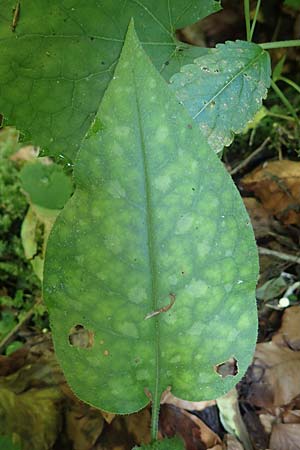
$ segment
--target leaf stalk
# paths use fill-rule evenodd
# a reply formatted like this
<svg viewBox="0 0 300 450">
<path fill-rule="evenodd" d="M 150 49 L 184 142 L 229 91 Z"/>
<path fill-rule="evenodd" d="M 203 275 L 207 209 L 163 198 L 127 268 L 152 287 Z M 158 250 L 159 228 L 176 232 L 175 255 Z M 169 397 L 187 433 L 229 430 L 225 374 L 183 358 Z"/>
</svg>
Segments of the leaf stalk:
<svg viewBox="0 0 300 450">
<path fill-rule="evenodd" d="M 246 31 L 246 35 L 247 41 L 251 42 L 251 36 L 250 19 L 250 4 L 249 0 L 244 0 L 244 11 L 245 19 Z"/>
<path fill-rule="evenodd" d="M 261 2 L 261 0 L 258 0 L 256 5 L 255 14 L 251 25 L 250 34 L 250 41 L 252 41 L 253 36 L 257 20 L 258 15 L 259 13 Z"/>
<path fill-rule="evenodd" d="M 277 85 L 272 79 L 271 82 L 271 86 L 274 91 L 289 111 L 294 118 L 297 125 L 298 131 L 297 135 L 298 133 L 299 135 L 300 122 L 296 112 L 293 106 L 289 101 L 288 99 Z"/>
<path fill-rule="evenodd" d="M 258 44 L 264 49 L 267 50 L 281 48 L 293 47 L 300 46 L 300 40 L 288 40 L 286 41 L 280 41 L 272 42 L 262 43 Z"/>
</svg>

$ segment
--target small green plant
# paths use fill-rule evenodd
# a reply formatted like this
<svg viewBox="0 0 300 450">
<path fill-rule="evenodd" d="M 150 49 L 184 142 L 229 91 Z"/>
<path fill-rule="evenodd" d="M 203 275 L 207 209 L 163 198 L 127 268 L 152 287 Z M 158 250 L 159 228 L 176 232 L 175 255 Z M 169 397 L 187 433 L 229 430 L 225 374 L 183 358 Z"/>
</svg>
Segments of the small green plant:
<svg viewBox="0 0 300 450">
<path fill-rule="evenodd" d="M 0 132 L 0 347 L 2 352 L 7 338 L 14 328 L 18 326 L 34 305 L 35 298 L 40 290 L 39 282 L 32 272 L 30 265 L 24 254 L 21 238 L 18 231 L 21 229 L 22 222 L 27 208 L 27 203 L 25 198 L 21 192 L 21 184 L 19 178 L 19 171 L 17 165 L 11 158 L 18 148 L 18 133 L 10 127 Z M 15 342 L 13 348 L 22 345 L 20 342 Z"/>
<path fill-rule="evenodd" d="M 159 406 L 162 392 L 170 386 L 174 395 L 191 400 L 211 399 L 224 394 L 241 379 L 251 360 L 256 340 L 257 328 L 255 289 L 258 271 L 257 252 L 249 219 L 236 189 L 216 154 L 232 141 L 235 133 L 241 132 L 258 111 L 270 85 L 280 93 L 271 73 L 268 48 L 297 45 L 298 41 L 258 44 L 251 42 L 260 5 L 258 0 L 252 25 L 250 21 L 249 1 L 244 0 L 247 41 L 226 42 L 207 52 L 178 42 L 175 37 L 175 30 L 220 9 L 219 2 L 212 0 L 185 2 L 177 1 L 110 1 L 82 3 L 53 1 L 45 7 L 45 2 L 29 0 L 12 14 L 13 1 L 5 0 L 0 23 L 0 34 L 7 45 L 1 58 L 0 85 L 2 95 L 0 106 L 6 120 L 15 123 L 27 139 L 41 145 L 44 153 L 74 163 L 75 192 L 56 220 L 47 245 L 44 279 L 44 295 L 49 311 L 56 352 L 70 386 L 79 397 L 92 405 L 111 412 L 123 414 L 137 411 L 152 402 L 152 448 L 174 448 L 174 443 L 157 441 Z"/>
</svg>

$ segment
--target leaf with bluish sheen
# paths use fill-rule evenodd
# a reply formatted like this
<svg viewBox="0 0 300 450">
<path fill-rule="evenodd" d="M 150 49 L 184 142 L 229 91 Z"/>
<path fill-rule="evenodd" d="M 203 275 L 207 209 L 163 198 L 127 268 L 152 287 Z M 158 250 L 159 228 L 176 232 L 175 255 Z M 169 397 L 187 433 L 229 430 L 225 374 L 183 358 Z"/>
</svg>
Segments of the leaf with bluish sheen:
<svg viewBox="0 0 300 450">
<path fill-rule="evenodd" d="M 193 64 L 186 65 L 170 79 L 170 86 L 174 91 L 179 99 L 188 110 L 193 118 L 200 126 L 202 132 L 206 136 L 211 147 L 217 152 L 222 151 L 223 147 L 229 145 L 233 140 L 235 134 L 240 133 L 253 118 L 262 105 L 262 99 L 266 97 L 270 82 L 271 70 L 269 54 L 258 45 L 253 43 L 242 41 L 236 41 L 218 45 L 207 55 L 196 59 Z"/>
<path fill-rule="evenodd" d="M 150 395 L 156 404 L 164 390 L 171 386 L 173 395 L 190 400 L 201 400 L 215 398 L 225 393 L 240 380 L 251 360 L 256 340 L 257 327 L 255 290 L 258 268 L 256 247 L 249 219 L 237 190 L 228 174 L 198 129 L 145 54 L 131 24 L 115 74 L 105 94 L 95 121 L 81 146 L 75 166 L 76 191 L 57 219 L 49 238 L 46 255 L 44 278 L 44 298 L 49 310 L 56 353 L 70 386 L 81 399 L 97 407 L 115 413 L 128 413 L 139 410 L 148 404 Z M 83 335 L 82 345 L 75 345 L 70 336 Z M 234 369 L 236 358 L 238 374 Z"/>
<path fill-rule="evenodd" d="M 0 27 L 1 52 L 0 57 L 0 111 L 6 119 L 6 123 L 14 124 L 24 134 L 23 139 L 42 147 L 46 154 L 55 155 L 61 154 L 73 160 L 83 138 L 97 111 L 104 92 L 113 74 L 123 43 L 130 17 L 136 18 L 136 24 L 139 35 L 145 49 L 155 65 L 167 79 L 182 66 L 202 54 L 202 49 L 189 46 L 176 40 L 175 33 L 176 29 L 185 26 L 219 10 L 221 6 L 219 0 L 127 0 L 90 0 L 86 2 L 79 0 L 29 0 L 18 2 L 14 0 L 1 0 Z M 19 2 L 20 6 L 13 31 L 13 10 Z"/>
</svg>

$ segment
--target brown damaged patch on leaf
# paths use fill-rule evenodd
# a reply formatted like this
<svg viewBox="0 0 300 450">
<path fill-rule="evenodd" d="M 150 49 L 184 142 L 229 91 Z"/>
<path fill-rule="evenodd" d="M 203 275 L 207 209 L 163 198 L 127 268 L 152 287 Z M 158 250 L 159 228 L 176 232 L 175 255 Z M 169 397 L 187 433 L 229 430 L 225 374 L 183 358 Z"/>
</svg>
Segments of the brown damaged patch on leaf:
<svg viewBox="0 0 300 450">
<path fill-rule="evenodd" d="M 169 438 L 177 435 L 184 441 L 186 450 L 208 450 L 206 449 L 222 450 L 222 443 L 218 435 L 211 430 L 201 419 L 190 413 L 184 410 L 171 405 L 165 404 L 161 406 L 159 421 L 160 438 L 168 437 Z"/>
<path fill-rule="evenodd" d="M 221 378 L 225 378 L 229 376 L 236 376 L 238 373 L 238 362 L 235 357 L 232 357 L 227 360 L 214 366 L 215 371 Z"/>
<path fill-rule="evenodd" d="M 299 199 L 300 187 L 300 162 L 285 160 L 273 161 L 265 163 L 243 178 L 242 185 L 248 190 L 252 191 L 261 202 L 264 208 L 286 225 L 291 224 L 296 225 L 300 225 L 300 203 Z"/>
<path fill-rule="evenodd" d="M 78 324 L 71 328 L 71 329 L 69 333 L 69 342 L 71 346 L 79 348 L 91 348 L 94 344 L 94 333 L 91 331 L 87 329 L 82 325 Z"/>
</svg>

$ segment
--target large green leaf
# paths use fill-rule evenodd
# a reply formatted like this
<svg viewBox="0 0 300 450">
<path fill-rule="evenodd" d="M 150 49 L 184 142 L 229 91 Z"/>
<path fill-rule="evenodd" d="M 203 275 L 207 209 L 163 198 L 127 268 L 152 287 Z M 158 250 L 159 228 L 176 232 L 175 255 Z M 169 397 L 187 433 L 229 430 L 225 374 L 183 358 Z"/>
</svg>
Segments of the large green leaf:
<svg viewBox="0 0 300 450">
<path fill-rule="evenodd" d="M 0 29 L 1 50 L 0 61 L 0 112 L 25 135 L 24 139 L 40 146 L 49 154 L 56 155 L 61 154 L 73 159 L 82 139 L 95 115 L 104 92 L 113 74 L 119 55 L 130 18 L 135 16 L 139 35 L 147 52 L 156 66 L 167 79 L 173 73 L 178 71 L 181 65 L 192 61 L 202 50 L 178 42 L 175 37 L 175 30 L 221 9 L 220 2 L 216 0 L 157 0 L 90 0 L 86 2 L 79 0 L 27 0 L 21 3 L 14 0 L 1 0 Z M 20 8 L 13 10 L 20 3 Z"/>
<path fill-rule="evenodd" d="M 203 133 L 208 139 L 210 146 L 218 152 L 231 143 L 235 133 L 242 132 L 248 122 L 252 120 L 262 104 L 262 99 L 266 97 L 268 88 L 270 84 L 271 67 L 269 54 L 256 44 L 243 41 L 236 41 L 218 45 L 209 54 L 197 59 L 191 64 L 182 67 L 181 71 L 173 76 L 170 81 L 171 87 L 176 93 L 181 102 L 185 105 L 193 118 L 198 122 Z"/>
<path fill-rule="evenodd" d="M 256 339 L 256 306 L 254 293 L 258 269 L 255 244 L 249 219 L 234 184 L 213 151 L 209 148 L 199 130 L 144 53 L 131 26 L 114 76 L 105 94 L 95 121 L 82 145 L 75 167 L 76 190 L 55 223 L 49 238 L 46 255 L 44 278 L 44 297 L 49 310 L 56 352 L 70 386 L 80 398 L 100 408 L 117 413 L 128 413 L 144 407 L 149 401 L 149 394 L 156 401 L 169 385 L 176 396 L 192 400 L 215 398 L 225 393 L 241 378 L 250 362 Z M 218 364 L 236 358 L 239 374 L 226 376 L 226 365 Z"/>
</svg>

